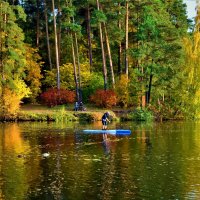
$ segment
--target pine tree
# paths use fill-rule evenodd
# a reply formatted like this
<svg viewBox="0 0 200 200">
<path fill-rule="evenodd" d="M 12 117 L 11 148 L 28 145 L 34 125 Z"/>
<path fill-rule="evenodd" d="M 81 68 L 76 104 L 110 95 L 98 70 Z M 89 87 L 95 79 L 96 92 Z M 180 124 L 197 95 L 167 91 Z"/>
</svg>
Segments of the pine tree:
<svg viewBox="0 0 200 200">
<path fill-rule="evenodd" d="M 139 61 L 136 63 L 139 63 L 135 73 L 139 75 L 138 82 L 136 78 L 135 81 L 139 84 L 136 90 L 140 96 L 140 105 L 144 106 L 150 103 L 156 105 L 156 102 L 162 102 L 162 105 L 166 103 L 165 99 L 174 99 L 171 95 L 175 90 L 177 85 L 176 83 L 179 78 L 179 72 L 183 55 L 182 40 L 182 36 L 187 34 L 187 25 L 186 12 L 183 4 L 178 4 L 181 6 L 180 13 L 174 8 L 175 4 L 179 1 L 174 1 L 169 5 L 164 3 L 160 1 L 155 0 L 150 2 L 148 1 L 144 1 L 139 5 L 140 12 L 138 24 L 137 37 L 137 41 L 138 45 L 132 49 L 132 55 Z M 182 23 L 182 27 L 177 25 Z M 172 101 L 168 101 L 169 105 Z M 173 88 L 171 84 L 174 84 Z M 184 16 L 186 17 L 179 17 Z"/>
<path fill-rule="evenodd" d="M 6 116 L 4 115 L 14 114 L 19 107 L 20 100 L 29 93 L 29 91 L 24 82 L 22 78 L 23 78 L 25 67 L 26 62 L 25 55 L 24 36 L 21 28 L 17 25 L 17 20 L 25 20 L 25 15 L 22 8 L 19 6 L 12 6 L 5 2 L 0 0 L 0 69 L 1 73 L 0 88 L 0 94 L 1 98 L 0 103 L 0 107 L 1 115 Z"/>
</svg>

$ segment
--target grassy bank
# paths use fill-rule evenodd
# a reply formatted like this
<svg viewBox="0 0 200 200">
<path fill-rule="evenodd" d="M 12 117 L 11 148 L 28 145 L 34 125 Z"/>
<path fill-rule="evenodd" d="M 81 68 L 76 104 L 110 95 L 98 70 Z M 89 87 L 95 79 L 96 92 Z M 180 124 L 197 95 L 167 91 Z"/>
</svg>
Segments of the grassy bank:
<svg viewBox="0 0 200 200">
<path fill-rule="evenodd" d="M 98 108 L 91 105 L 85 105 L 86 107 L 86 111 L 74 111 L 74 105 L 65 105 L 53 107 L 52 108 L 45 106 L 28 104 L 30 105 L 22 105 L 20 109 L 20 110 L 16 116 L 5 119 L 1 119 L 0 121 L 90 121 L 88 122 L 96 121 L 100 121 L 103 114 L 107 111 L 111 112 L 111 116 L 112 120 L 131 121 L 149 121 L 156 120 L 161 121 L 159 117 L 156 117 L 156 114 L 146 109 L 123 109 L 116 107 L 109 110 L 109 109 Z"/>
<path fill-rule="evenodd" d="M 81 121 L 100 121 L 102 116 L 105 111 L 109 111 L 111 113 L 111 117 L 114 121 L 119 119 L 113 111 L 94 108 L 90 107 L 89 109 L 88 106 L 86 111 L 74 111 L 73 109 L 73 105 L 65 106 L 59 106 L 51 108 L 45 106 L 37 105 L 23 105 L 15 118 L 10 120 L 19 121 Z"/>
</svg>

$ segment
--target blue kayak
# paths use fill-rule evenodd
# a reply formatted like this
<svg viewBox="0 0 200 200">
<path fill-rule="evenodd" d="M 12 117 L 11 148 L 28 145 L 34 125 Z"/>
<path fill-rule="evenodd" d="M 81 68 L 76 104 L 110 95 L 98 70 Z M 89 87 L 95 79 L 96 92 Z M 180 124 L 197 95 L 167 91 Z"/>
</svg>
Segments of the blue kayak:
<svg viewBox="0 0 200 200">
<path fill-rule="evenodd" d="M 120 135 L 130 135 L 131 133 L 131 131 L 129 130 L 118 129 L 114 130 L 83 130 L 83 133 L 90 134 L 105 134 Z"/>
</svg>

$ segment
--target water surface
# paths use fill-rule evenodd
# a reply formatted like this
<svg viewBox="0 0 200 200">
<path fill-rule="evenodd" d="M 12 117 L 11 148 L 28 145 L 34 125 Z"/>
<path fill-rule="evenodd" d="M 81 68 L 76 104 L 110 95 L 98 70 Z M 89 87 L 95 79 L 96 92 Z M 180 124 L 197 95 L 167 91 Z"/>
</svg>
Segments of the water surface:
<svg viewBox="0 0 200 200">
<path fill-rule="evenodd" d="M 107 140 L 100 134 L 83 134 L 82 129 L 101 129 L 101 123 L 87 124 L 70 123 L 66 124 L 50 123 L 35 123 L 4 123 L 0 124 L 0 199 L 5 200 L 52 200 L 57 199 L 61 200 L 108 199 L 120 200 L 127 199 L 145 199 L 149 200 L 164 199 L 200 199 L 200 122 L 171 122 L 147 124 L 129 123 L 125 123 L 117 124 L 113 123 L 108 127 L 111 129 L 120 128 L 131 129 L 132 133 L 130 136 L 117 136 L 107 135 Z M 43 157 L 44 153 L 49 153 L 49 156 Z"/>
</svg>

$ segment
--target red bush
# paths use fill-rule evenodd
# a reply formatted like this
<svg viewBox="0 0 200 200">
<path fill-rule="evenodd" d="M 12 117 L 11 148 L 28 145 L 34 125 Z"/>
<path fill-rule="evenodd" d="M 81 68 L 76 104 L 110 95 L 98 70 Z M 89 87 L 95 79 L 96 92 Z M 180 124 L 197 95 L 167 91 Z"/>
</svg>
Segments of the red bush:
<svg viewBox="0 0 200 200">
<path fill-rule="evenodd" d="M 73 103 L 75 100 L 75 92 L 73 91 L 71 91 L 63 89 L 58 90 L 57 88 L 52 88 L 50 89 L 49 89 L 45 92 L 41 94 L 41 97 L 40 95 L 42 101 L 45 105 L 52 106 L 60 105 L 68 103 Z"/>
<path fill-rule="evenodd" d="M 117 101 L 117 98 L 115 92 L 111 90 L 97 90 L 94 94 L 90 96 L 90 101 L 94 103 L 95 105 L 107 108 L 109 108 L 115 105 L 116 105 Z"/>
</svg>

